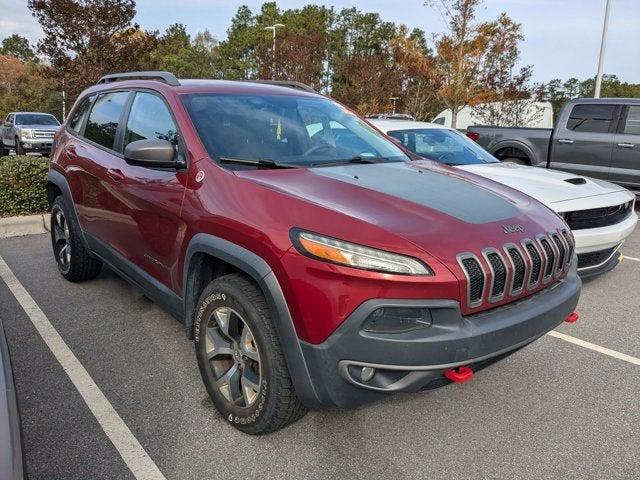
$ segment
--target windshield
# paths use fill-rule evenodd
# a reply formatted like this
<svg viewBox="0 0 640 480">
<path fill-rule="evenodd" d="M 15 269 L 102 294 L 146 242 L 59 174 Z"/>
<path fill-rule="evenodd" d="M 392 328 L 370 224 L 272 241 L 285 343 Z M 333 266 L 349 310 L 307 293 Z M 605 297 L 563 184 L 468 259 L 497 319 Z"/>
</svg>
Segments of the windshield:
<svg viewBox="0 0 640 480">
<path fill-rule="evenodd" d="M 57 126 L 61 125 L 54 116 L 46 114 L 20 114 L 15 116 L 15 125 L 36 125 Z"/>
<path fill-rule="evenodd" d="M 426 158 L 450 165 L 467 165 L 491 163 L 496 163 L 498 160 L 463 134 L 454 130 L 434 128 L 413 129 L 390 131 L 389 135 L 399 140 L 406 148 L 419 155 Z"/>
<path fill-rule="evenodd" d="M 183 102 L 202 141 L 210 156 L 217 159 L 262 160 L 271 160 L 291 166 L 320 166 L 352 161 L 408 161 L 408 157 L 395 145 L 361 119 L 338 104 L 326 98 L 279 95 L 246 95 L 191 94 L 183 96 Z"/>
</svg>

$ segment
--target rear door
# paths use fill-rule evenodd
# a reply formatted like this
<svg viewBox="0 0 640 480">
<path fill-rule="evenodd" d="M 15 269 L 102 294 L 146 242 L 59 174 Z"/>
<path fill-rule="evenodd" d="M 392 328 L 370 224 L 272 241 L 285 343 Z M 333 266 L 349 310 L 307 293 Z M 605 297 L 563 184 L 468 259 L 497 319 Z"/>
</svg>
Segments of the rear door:
<svg viewBox="0 0 640 480">
<path fill-rule="evenodd" d="M 122 201 L 114 187 L 119 175 L 118 171 L 124 161 L 118 150 L 117 135 L 131 91 L 108 91 L 98 95 L 92 102 L 88 98 L 89 105 L 83 101 L 75 112 L 69 126 L 73 133 L 75 124 L 85 115 L 84 109 L 90 106 L 88 117 L 80 133 L 69 135 L 60 154 L 65 156 L 67 161 L 67 177 L 70 183 L 80 223 L 84 231 L 90 235 L 89 239 L 111 247 L 119 252 L 123 252 L 124 246 L 120 234 L 129 220 L 126 215 L 127 207 Z"/>
<path fill-rule="evenodd" d="M 608 179 L 613 147 L 613 141 L 619 108 L 617 104 L 595 103 L 580 103 L 572 106 L 568 116 L 563 116 L 559 121 L 553 140 L 551 160 L 551 168 L 562 170 L 572 173 L 604 179 Z"/>
<path fill-rule="evenodd" d="M 614 182 L 625 186 L 635 191 L 640 191 L 640 105 L 626 105 L 623 109 L 621 122 L 615 135 L 609 179 Z"/>
</svg>

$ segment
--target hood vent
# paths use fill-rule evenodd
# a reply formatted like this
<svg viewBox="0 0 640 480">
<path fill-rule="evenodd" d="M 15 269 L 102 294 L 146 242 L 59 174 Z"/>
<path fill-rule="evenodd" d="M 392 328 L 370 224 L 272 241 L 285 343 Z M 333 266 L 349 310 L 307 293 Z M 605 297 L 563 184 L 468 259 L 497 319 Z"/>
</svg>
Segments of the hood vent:
<svg viewBox="0 0 640 480">
<path fill-rule="evenodd" d="M 586 179 L 585 179 L 581 177 L 577 177 L 573 178 L 565 179 L 565 183 L 566 182 L 576 185 L 581 185 L 586 184 Z"/>
</svg>

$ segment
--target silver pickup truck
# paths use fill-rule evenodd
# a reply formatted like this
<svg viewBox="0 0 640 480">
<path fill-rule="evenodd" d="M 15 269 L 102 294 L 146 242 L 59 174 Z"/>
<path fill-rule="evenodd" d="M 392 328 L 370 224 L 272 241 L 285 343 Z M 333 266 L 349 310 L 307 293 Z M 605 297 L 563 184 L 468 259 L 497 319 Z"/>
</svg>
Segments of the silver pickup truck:
<svg viewBox="0 0 640 480">
<path fill-rule="evenodd" d="M 519 128 L 480 126 L 468 127 L 467 135 L 499 159 L 523 164 L 546 167 L 607 180 L 624 186 L 636 192 L 640 192 L 640 99 L 609 98 L 605 99 L 585 99 L 570 100 L 563 108 L 553 129 Z"/>
<path fill-rule="evenodd" d="M 12 147 L 19 156 L 28 153 L 39 153 L 47 155 L 50 153 L 54 135 L 60 127 L 59 121 L 51 114 L 36 112 L 13 112 L 8 114 L 4 122 L 0 128 L 0 156 L 7 155 Z"/>
</svg>

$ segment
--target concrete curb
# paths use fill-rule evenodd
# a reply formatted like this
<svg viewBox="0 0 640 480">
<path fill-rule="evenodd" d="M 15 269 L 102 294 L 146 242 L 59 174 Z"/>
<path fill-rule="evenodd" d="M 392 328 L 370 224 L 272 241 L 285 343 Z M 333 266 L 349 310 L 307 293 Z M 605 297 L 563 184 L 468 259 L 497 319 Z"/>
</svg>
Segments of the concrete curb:
<svg viewBox="0 0 640 480">
<path fill-rule="evenodd" d="M 20 216 L 4 218 L 0 218 L 0 238 L 7 238 L 11 237 L 45 233 L 50 231 L 50 218 L 49 214 L 40 214 L 38 215 Z"/>
</svg>

